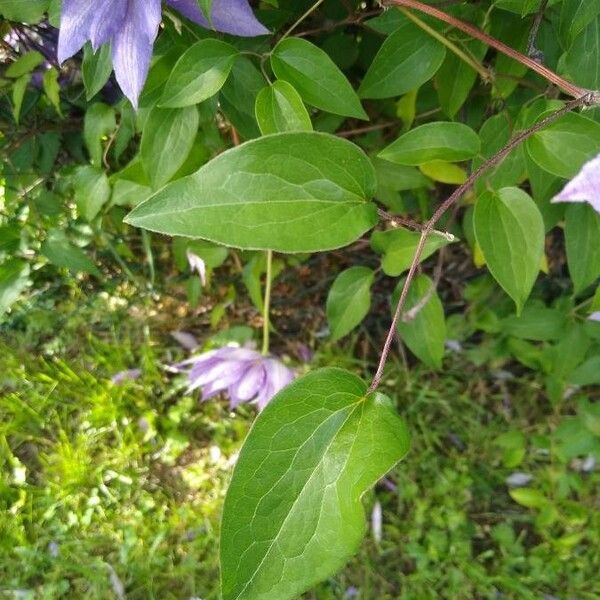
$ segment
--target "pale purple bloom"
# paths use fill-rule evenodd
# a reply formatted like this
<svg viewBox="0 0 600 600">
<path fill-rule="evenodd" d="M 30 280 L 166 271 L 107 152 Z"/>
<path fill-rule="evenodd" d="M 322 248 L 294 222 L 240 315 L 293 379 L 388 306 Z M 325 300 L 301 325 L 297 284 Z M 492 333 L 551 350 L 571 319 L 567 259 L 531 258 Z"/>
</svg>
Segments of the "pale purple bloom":
<svg viewBox="0 0 600 600">
<path fill-rule="evenodd" d="M 351 586 L 349 587 L 348 587 L 345 593 L 345 598 L 352 599 L 357 598 L 359 594 L 359 590 L 355 586 Z"/>
<path fill-rule="evenodd" d="M 508 487 L 515 488 L 527 486 L 532 480 L 533 476 L 527 473 L 519 472 L 514 472 L 506 478 L 505 482 Z"/>
<path fill-rule="evenodd" d="M 588 320 L 600 322 L 600 311 L 595 311 L 597 312 L 593 312 L 588 316 Z"/>
<path fill-rule="evenodd" d="M 200 345 L 194 335 L 188 332 L 182 331 L 172 331 L 171 335 L 182 347 L 188 350 L 193 351 L 197 349 Z"/>
<path fill-rule="evenodd" d="M 561 192 L 553 198 L 552 202 L 587 202 L 600 214 L 600 154 L 586 163 L 575 177 L 569 181 Z"/>
<path fill-rule="evenodd" d="M 120 384 L 126 381 L 138 379 L 141 375 L 141 369 L 132 369 L 130 370 L 126 370 L 119 372 L 112 377 L 111 380 L 113 384 Z"/>
<path fill-rule="evenodd" d="M 187 252 L 187 258 L 189 266 L 192 272 L 197 272 L 204 287 L 206 284 L 206 265 L 204 260 L 189 250 Z"/>
<path fill-rule="evenodd" d="M 161 0 L 102 0 L 98 3 L 91 0 L 63 0 L 58 48 L 58 59 L 61 63 L 78 52 L 89 39 L 95 51 L 105 43 L 111 42 L 113 63 L 116 78 L 122 90 L 135 107 L 147 76 L 151 60 L 153 44 L 157 36 L 161 18 Z M 267 29 L 255 19 L 247 0 L 214 0 L 212 5 L 211 26 L 218 31 L 249 37 L 268 33 Z M 196 0 L 166 0 L 169 4 L 189 19 L 206 28 L 211 27 L 203 15 Z"/>
<path fill-rule="evenodd" d="M 206 400 L 225 391 L 229 397 L 231 409 L 245 402 L 257 404 L 261 411 L 275 394 L 290 383 L 294 378 L 294 372 L 276 358 L 266 356 L 251 348 L 230 345 L 189 358 L 173 367 L 176 371 L 188 373 L 188 392 L 201 389 L 202 399 Z"/>
</svg>

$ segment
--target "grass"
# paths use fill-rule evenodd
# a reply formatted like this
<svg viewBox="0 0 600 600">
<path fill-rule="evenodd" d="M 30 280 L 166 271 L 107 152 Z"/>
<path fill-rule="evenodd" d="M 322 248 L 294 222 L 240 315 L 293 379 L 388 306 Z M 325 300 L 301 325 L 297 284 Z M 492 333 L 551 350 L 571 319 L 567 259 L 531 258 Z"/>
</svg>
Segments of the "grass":
<svg viewBox="0 0 600 600">
<path fill-rule="evenodd" d="M 201 404 L 184 394 L 179 383 L 161 369 L 161 363 L 174 359 L 177 351 L 155 327 L 156 320 L 144 327 L 123 308 L 106 309 L 107 298 L 92 298 L 75 316 L 70 306 L 38 310 L 6 332 L 0 356 L 0 597 L 30 599 L 89 598 L 168 599 L 218 599 L 218 531 L 221 506 L 235 456 L 254 415 L 251 408 L 232 414 L 218 401 Z M 383 507 L 382 539 L 376 541 L 370 528 L 361 550 L 343 571 L 305 596 L 313 600 L 342 599 L 356 592 L 361 600 L 481 599 L 599 598 L 595 583 L 600 566 L 600 518 L 598 508 L 598 473 L 580 470 L 585 453 L 565 453 L 564 423 L 570 423 L 586 398 L 576 394 L 560 406 L 550 404 L 535 377 L 523 376 L 505 381 L 473 368 L 460 357 L 449 357 L 443 375 L 416 368 L 408 372 L 400 362 L 389 368 L 385 391 L 394 397 L 414 436 L 411 454 L 364 501 L 368 515 L 377 500 Z M 314 364 L 341 364 L 361 371 L 365 365 L 349 358 L 351 350 L 324 346 Z M 516 470 L 532 475 L 532 497 L 512 497 L 504 479 Z M 142 365 L 143 378 L 115 386 L 109 379 L 118 371 Z"/>
</svg>

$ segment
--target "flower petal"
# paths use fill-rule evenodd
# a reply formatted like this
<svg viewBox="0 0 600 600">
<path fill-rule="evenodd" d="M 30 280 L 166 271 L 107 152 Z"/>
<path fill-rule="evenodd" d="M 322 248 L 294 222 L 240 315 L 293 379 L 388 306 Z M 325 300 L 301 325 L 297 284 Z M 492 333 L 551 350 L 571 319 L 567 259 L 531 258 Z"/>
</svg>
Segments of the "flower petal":
<svg viewBox="0 0 600 600">
<path fill-rule="evenodd" d="M 120 87 L 136 109 L 138 105 L 138 100 L 149 69 L 152 53 L 153 44 L 157 34 L 161 18 L 160 0 L 128 0 L 128 10 L 122 27 L 113 39 L 113 60 L 115 75 Z"/>
<path fill-rule="evenodd" d="M 207 21 L 199 7 L 196 0 L 167 0 L 168 4 L 189 19 L 206 28 L 213 28 L 217 31 L 245 37 L 251 37 L 269 34 L 269 30 L 257 20 L 247 0 L 213 0 L 212 6 L 211 23 Z"/>
<path fill-rule="evenodd" d="M 232 408 L 243 402 L 247 402 L 251 400 L 258 394 L 259 390 L 265 383 L 265 371 L 262 364 L 258 363 L 251 364 L 242 377 L 235 384 L 231 386 L 228 392 L 230 397 Z"/>
<path fill-rule="evenodd" d="M 97 10 L 96 4 L 87 0 L 63 0 L 59 34 L 59 38 L 57 54 L 59 63 L 63 62 L 78 52 L 89 38 L 89 34 L 92 27 Z"/>
<path fill-rule="evenodd" d="M 102 45 L 110 41 L 116 35 L 123 24 L 127 12 L 128 4 L 127 0 L 106 0 L 96 4 L 94 14 L 93 22 L 90 28 L 89 36 L 94 52 Z M 91 1 L 90 5 L 95 5 Z"/>
<path fill-rule="evenodd" d="M 600 213 L 600 154 L 598 156 L 584 164 L 579 173 L 571 180 L 567 184 L 561 192 L 557 196 L 553 198 L 552 202 L 589 202 L 598 213 Z"/>
</svg>

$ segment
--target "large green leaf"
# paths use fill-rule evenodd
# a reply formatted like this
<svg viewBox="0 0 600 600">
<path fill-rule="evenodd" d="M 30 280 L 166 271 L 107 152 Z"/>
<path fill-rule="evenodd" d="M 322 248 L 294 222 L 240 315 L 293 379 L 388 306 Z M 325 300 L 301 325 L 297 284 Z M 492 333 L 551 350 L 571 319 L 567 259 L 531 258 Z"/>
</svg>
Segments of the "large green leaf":
<svg viewBox="0 0 600 600">
<path fill-rule="evenodd" d="M 292 600 L 317 583 L 335 573 L 357 550 L 365 530 L 364 511 L 360 501 L 362 495 L 408 452 L 410 435 L 388 398 L 378 393 L 367 394 L 367 385 L 356 376 L 343 370 L 329 368 L 313 372 L 291 384 L 276 396 L 258 418 L 241 451 L 225 501 L 221 535 L 222 596 L 224 600 Z"/>
<path fill-rule="evenodd" d="M 312 131 L 312 125 L 310 117 L 299 94 L 292 85 L 285 81 L 279 80 L 259 92 L 256 99 L 256 118 L 263 135 L 289 131 Z"/>
<path fill-rule="evenodd" d="M 306 40 L 298 38 L 286 38 L 277 44 L 271 55 L 271 65 L 277 77 L 293 85 L 307 103 L 322 110 L 336 114 L 368 120 L 367 116 L 362 107 L 359 99 L 348 80 L 331 59 L 326 52 Z"/>
<path fill-rule="evenodd" d="M 235 60 L 239 53 L 236 48 L 222 41 L 214 39 L 206 39 L 198 42 L 190 47 L 177 62 L 164 89 L 160 102 L 160 106 L 170 108 L 184 107 L 197 104 L 211 97 L 221 89 L 230 73 Z"/>
<path fill-rule="evenodd" d="M 415 278 L 410 287 L 403 312 L 405 314 L 414 308 L 413 318 L 406 320 L 400 319 L 397 328 L 398 333 L 403 341 L 416 356 L 427 365 L 434 369 L 440 369 L 442 365 L 446 335 L 446 326 L 443 307 L 437 292 L 431 289 L 434 283 L 425 275 L 420 275 Z M 399 282 L 392 296 L 392 310 L 394 312 L 404 283 L 404 279 Z M 421 307 L 421 303 L 427 297 L 427 301 Z"/>
<path fill-rule="evenodd" d="M 49 0 L 0 0 L 0 15 L 7 19 L 22 22 L 36 23 L 43 17 L 44 13 L 48 8 Z"/>
<path fill-rule="evenodd" d="M 542 216 L 534 201 L 523 191 L 518 188 L 507 187 L 500 190 L 496 193 L 490 191 L 481 195 L 476 203 L 474 217 L 474 227 L 477 241 L 483 253 L 487 266 L 496 280 L 515 302 L 518 315 L 520 314 L 539 272 L 544 250 L 544 236 L 545 230 Z"/>
<path fill-rule="evenodd" d="M 400 275 L 410 267 L 421 236 L 421 233 L 402 228 L 397 228 L 381 232 L 374 232 L 371 238 L 371 245 L 374 251 L 383 255 L 382 262 L 382 268 L 385 274 L 394 277 Z M 455 240 L 436 233 L 432 233 L 427 239 L 420 261 L 425 260 L 440 248 Z"/>
<path fill-rule="evenodd" d="M 480 141 L 478 135 L 469 127 L 461 123 L 445 122 L 440 121 L 426 124 L 409 131 L 381 151 L 378 156 L 388 161 L 411 166 L 424 164 L 434 160 L 455 161 L 460 161 L 472 158 L 480 151 Z"/>
<path fill-rule="evenodd" d="M 194 106 L 183 108 L 153 108 L 144 126 L 140 147 L 140 153 L 143 165 L 152 185 L 156 189 L 168 182 L 177 172 L 185 162 L 192 148 L 198 128 L 199 122 L 198 109 Z"/>
<path fill-rule="evenodd" d="M 336 278 L 328 294 L 326 310 L 332 341 L 336 341 L 346 335 L 360 323 L 368 313 L 371 302 L 371 287 L 375 273 L 369 267 L 354 266 L 340 273 Z"/>
<path fill-rule="evenodd" d="M 398 96 L 417 88 L 435 74 L 444 61 L 446 50 L 442 44 L 411 22 L 404 24 L 386 39 L 370 66 L 359 89 L 360 97 L 376 99 Z"/>
<path fill-rule="evenodd" d="M 230 246 L 248 249 L 271 249 L 283 252 L 312 252 L 344 246 L 357 239 L 377 222 L 377 208 L 368 200 L 375 194 L 376 184 L 374 170 L 367 156 L 355 145 L 343 139 L 321 133 L 298 132 L 271 135 L 247 142 L 218 156 L 194 174 L 171 184 L 134 209 L 126 219 L 128 223 L 165 234 L 202 238 Z"/>
<path fill-rule="evenodd" d="M 576 294 L 580 292 L 595 281 L 600 275 L 600 216 L 588 203 L 571 205 L 566 209 L 565 231 L 567 258 L 570 275 L 574 285 L 574 290 Z"/>
<path fill-rule="evenodd" d="M 538 132 L 527 140 L 526 147 L 529 154 L 533 161 L 546 171 L 563 178 L 573 178 L 578 172 L 584 163 L 596 156 L 600 151 L 600 123 L 576 113 L 568 113 L 555 123 Z M 548 115 L 544 113 L 541 117 Z"/>
</svg>

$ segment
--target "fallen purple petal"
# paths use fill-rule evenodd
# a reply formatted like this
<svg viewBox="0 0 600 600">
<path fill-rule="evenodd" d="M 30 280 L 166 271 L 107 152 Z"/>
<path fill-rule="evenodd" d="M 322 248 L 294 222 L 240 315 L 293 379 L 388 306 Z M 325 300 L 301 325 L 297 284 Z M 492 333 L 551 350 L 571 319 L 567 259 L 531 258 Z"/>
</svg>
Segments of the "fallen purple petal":
<svg viewBox="0 0 600 600">
<path fill-rule="evenodd" d="M 588 316 L 588 320 L 600 322 L 600 311 L 597 311 L 592 313 Z"/>
<path fill-rule="evenodd" d="M 197 272 L 200 278 L 202 285 L 206 287 L 206 265 L 203 259 L 194 253 L 189 250 L 187 252 L 187 258 L 189 266 L 192 272 Z"/>
<path fill-rule="evenodd" d="M 135 380 L 139 378 L 142 373 L 141 369 L 133 369 L 129 370 L 126 370 L 119 372 L 112 377 L 111 380 L 113 384 L 120 384 L 126 381 Z"/>
</svg>

